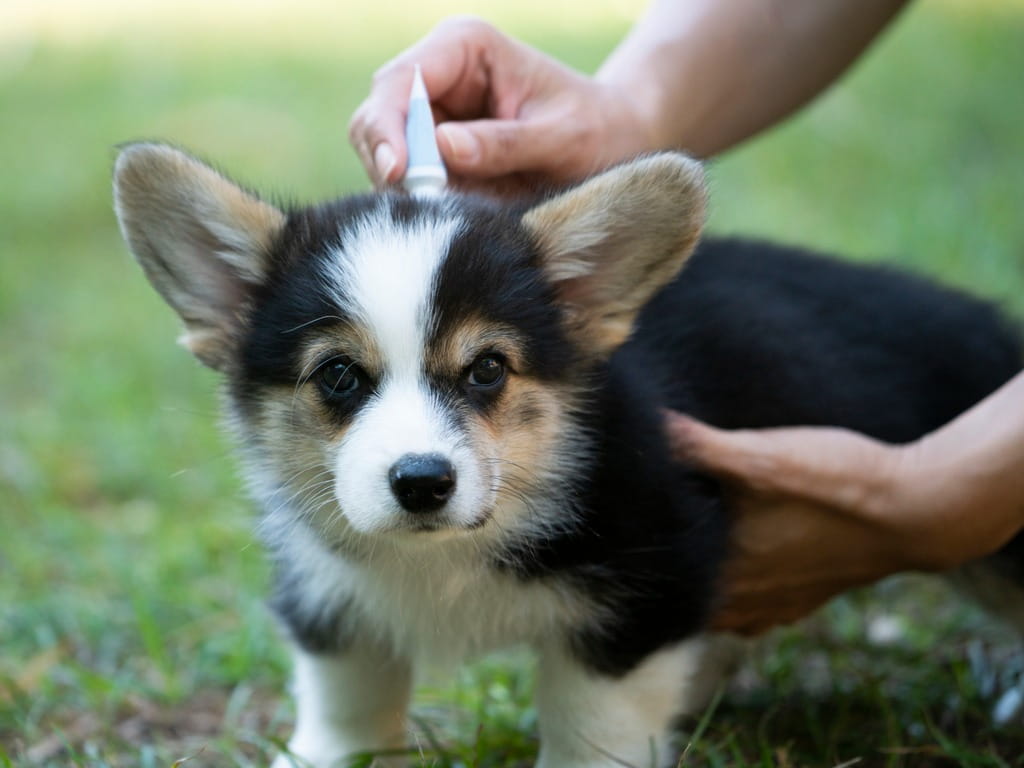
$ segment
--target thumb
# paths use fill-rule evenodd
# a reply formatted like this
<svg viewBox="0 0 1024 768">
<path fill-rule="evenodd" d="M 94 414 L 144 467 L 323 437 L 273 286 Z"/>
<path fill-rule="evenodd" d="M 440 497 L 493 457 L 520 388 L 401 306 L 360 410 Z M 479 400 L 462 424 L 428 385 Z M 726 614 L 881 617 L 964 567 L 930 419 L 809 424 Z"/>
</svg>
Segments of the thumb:
<svg viewBox="0 0 1024 768">
<path fill-rule="evenodd" d="M 558 143 L 552 131 L 542 123 L 519 120 L 484 120 L 442 123 L 437 129 L 438 144 L 444 161 L 449 170 L 458 175 L 479 178 L 487 178 L 523 171 L 548 171 L 562 157 L 557 150 Z"/>
</svg>

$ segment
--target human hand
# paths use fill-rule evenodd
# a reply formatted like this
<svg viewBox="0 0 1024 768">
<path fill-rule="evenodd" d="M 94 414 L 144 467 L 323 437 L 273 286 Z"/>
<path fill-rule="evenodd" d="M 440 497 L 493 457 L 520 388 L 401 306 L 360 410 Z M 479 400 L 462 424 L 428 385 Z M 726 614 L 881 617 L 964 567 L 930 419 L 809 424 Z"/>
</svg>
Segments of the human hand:
<svg viewBox="0 0 1024 768">
<path fill-rule="evenodd" d="M 400 181 L 407 163 L 404 128 L 414 68 L 419 63 L 432 102 L 440 151 L 452 183 L 500 190 L 579 179 L 616 162 L 652 148 L 637 109 L 624 89 L 600 83 L 509 37 L 480 19 L 460 18 L 443 21 L 427 37 L 383 66 L 375 75 L 370 94 L 353 115 L 348 135 L 374 184 L 382 186 Z"/>
<path fill-rule="evenodd" d="M 908 566 L 886 517 L 873 514 L 891 458 L 888 446 L 845 430 L 818 428 L 722 431 L 678 414 L 669 415 L 669 434 L 676 456 L 693 461 L 724 480 L 736 516 L 733 522 L 730 555 L 724 567 L 722 600 L 713 620 L 713 629 L 753 634 L 799 619 L 842 591 L 871 582 Z"/>
<path fill-rule="evenodd" d="M 940 430 L 908 445 L 889 445 L 843 429 L 815 427 L 722 431 L 676 413 L 668 414 L 670 440 L 676 457 L 694 462 L 723 479 L 737 515 L 733 525 L 732 550 L 723 573 L 723 597 L 712 628 L 751 635 L 799 619 L 843 591 L 904 570 L 942 571 L 995 551 L 1020 529 L 1022 521 L 1021 436 L 1018 412 L 1024 381 L 1019 376 L 1015 387 L 1009 386 Z"/>
</svg>

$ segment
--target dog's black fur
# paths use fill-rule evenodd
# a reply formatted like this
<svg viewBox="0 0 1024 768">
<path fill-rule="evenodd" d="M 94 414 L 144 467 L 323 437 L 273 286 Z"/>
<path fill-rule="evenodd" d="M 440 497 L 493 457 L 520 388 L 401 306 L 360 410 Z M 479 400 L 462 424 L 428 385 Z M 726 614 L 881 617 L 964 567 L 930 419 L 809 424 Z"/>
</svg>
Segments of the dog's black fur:
<svg viewBox="0 0 1024 768">
<path fill-rule="evenodd" d="M 603 440 L 589 495 L 587 524 L 570 536 L 550 541 L 533 557 L 515 557 L 526 578 L 561 569 L 581 568 L 595 575 L 580 582 L 594 592 L 624 590 L 621 631 L 580 638 L 579 648 L 604 672 L 625 671 L 651 650 L 696 631 L 703 620 L 720 558 L 727 515 L 714 482 L 690 469 L 664 462 L 667 451 L 660 425 L 661 408 L 673 408 L 724 428 L 756 428 L 795 425 L 843 426 L 892 443 L 909 442 L 945 424 L 1015 375 L 1022 367 L 1021 337 L 994 305 L 891 268 L 850 264 L 794 249 L 743 240 L 706 239 L 680 275 L 643 310 L 633 338 L 613 355 L 595 417 Z M 1018 566 L 1015 574 L 1024 586 L 1024 534 L 1005 547 L 1003 559 Z M 665 520 L 684 509 L 685 519 Z"/>
</svg>

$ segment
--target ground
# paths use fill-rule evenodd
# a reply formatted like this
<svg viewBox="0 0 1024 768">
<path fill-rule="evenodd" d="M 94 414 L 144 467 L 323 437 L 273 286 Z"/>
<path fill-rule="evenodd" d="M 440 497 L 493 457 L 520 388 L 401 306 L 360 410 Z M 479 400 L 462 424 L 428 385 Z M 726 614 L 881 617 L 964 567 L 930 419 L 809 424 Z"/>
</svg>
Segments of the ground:
<svg viewBox="0 0 1024 768">
<path fill-rule="evenodd" d="M 344 139 L 346 119 L 365 92 L 373 69 L 459 6 L 451 2 L 380 0 L 368 8 L 295 0 L 285 7 L 268 2 L 38 3 L 16 0 L 0 8 L 0 169 L 0 515 L 0 765 L 18 766 L 262 766 L 288 732 L 287 660 L 263 603 L 266 569 L 228 444 L 217 431 L 216 379 L 173 343 L 176 322 L 145 282 L 119 240 L 110 205 L 109 174 L 116 143 L 137 138 L 163 138 L 190 148 L 250 184 L 285 199 L 310 200 L 364 188 L 365 182 Z M 795 120 L 711 164 L 713 231 L 767 237 L 926 272 L 1024 311 L 1024 103 L 1019 86 L 1024 64 L 1024 7 L 992 0 L 930 0 L 914 5 L 845 81 Z M 805 625 L 769 636 L 711 712 L 689 726 L 684 766 L 1024 766 L 1024 715 L 996 725 L 990 715 L 1024 670 L 1017 641 L 936 582 L 909 576 L 836 601 Z M 536 752 L 529 664 L 512 654 L 427 682 L 416 697 L 417 737 L 426 765 L 527 766 Z M 485 7 L 499 24 L 582 69 L 591 71 L 643 6 L 636 0 L 566 3 L 496 0 Z"/>
</svg>

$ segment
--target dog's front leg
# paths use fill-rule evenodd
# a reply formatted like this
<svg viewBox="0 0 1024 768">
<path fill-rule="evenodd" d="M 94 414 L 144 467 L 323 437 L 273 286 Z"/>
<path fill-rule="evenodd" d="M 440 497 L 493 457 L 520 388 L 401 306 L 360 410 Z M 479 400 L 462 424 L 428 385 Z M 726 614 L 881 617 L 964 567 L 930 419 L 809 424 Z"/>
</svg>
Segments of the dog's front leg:
<svg viewBox="0 0 1024 768">
<path fill-rule="evenodd" d="M 561 648 L 551 648 L 542 653 L 538 674 L 537 706 L 540 720 L 541 750 L 537 768 L 621 768 L 626 765 L 642 768 L 659 768 L 672 764 L 674 753 L 671 744 L 672 729 L 678 717 L 694 707 L 694 688 L 715 689 L 702 662 L 707 659 L 708 646 L 705 638 L 693 638 L 653 653 L 624 675 L 614 676 L 593 671 Z M 716 668 L 714 674 L 716 681 L 722 669 Z"/>
<path fill-rule="evenodd" d="M 311 765 L 315 768 L 342 768 L 345 764 L 344 757 L 363 752 L 395 750 L 406 746 L 406 717 L 411 691 L 411 667 L 409 663 L 366 641 L 357 641 L 341 652 L 321 655 L 295 649 L 294 684 L 297 716 L 294 734 L 288 745 L 288 754 L 283 754 L 275 761 L 274 768 Z M 383 758 L 378 764 L 388 764 Z M 291 760 L 289 754 L 299 759 Z"/>
</svg>

